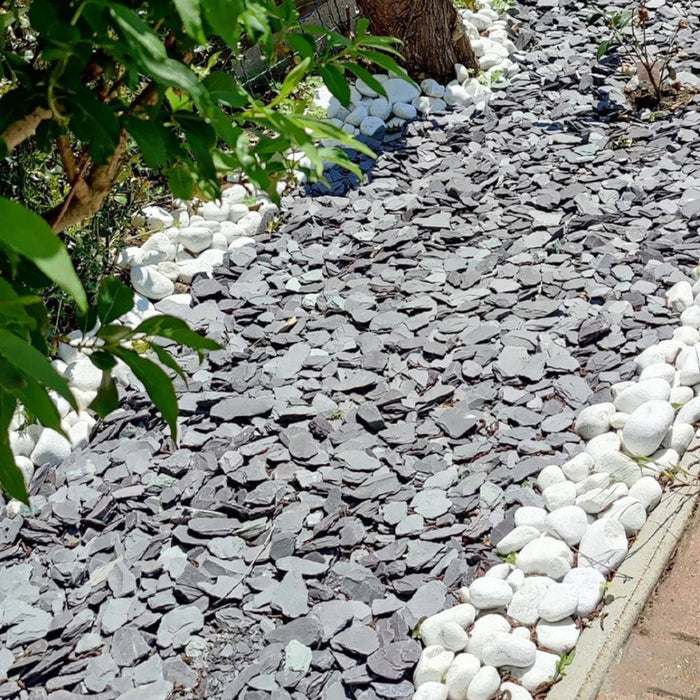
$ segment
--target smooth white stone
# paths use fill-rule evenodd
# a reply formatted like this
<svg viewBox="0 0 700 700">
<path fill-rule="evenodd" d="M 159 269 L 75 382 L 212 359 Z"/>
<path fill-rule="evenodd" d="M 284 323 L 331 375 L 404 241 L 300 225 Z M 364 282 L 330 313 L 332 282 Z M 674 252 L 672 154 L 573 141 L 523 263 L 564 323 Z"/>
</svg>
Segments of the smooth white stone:
<svg viewBox="0 0 700 700">
<path fill-rule="evenodd" d="M 489 700 L 493 698 L 498 691 L 501 681 L 498 671 L 493 666 L 483 666 L 475 675 L 468 687 L 467 692 L 467 700 Z"/>
<path fill-rule="evenodd" d="M 662 363 L 666 361 L 666 355 L 663 349 L 656 345 L 648 347 L 634 359 L 635 363 L 639 369 L 643 370 L 643 369 L 652 364 Z"/>
<path fill-rule="evenodd" d="M 538 650 L 536 654 L 536 659 L 534 664 L 530 667 L 526 669 L 521 669 L 514 667 L 511 670 L 513 676 L 520 681 L 523 686 L 530 691 L 534 691 L 540 686 L 556 678 L 558 665 L 560 657 L 557 655 Z"/>
<path fill-rule="evenodd" d="M 661 499 L 663 491 L 657 480 L 650 476 L 645 476 L 636 483 L 629 491 L 629 495 L 642 503 L 648 512 L 654 509 Z"/>
<path fill-rule="evenodd" d="M 687 308 L 681 313 L 680 320 L 683 325 L 698 329 L 700 329 L 700 306 L 692 305 Z"/>
<path fill-rule="evenodd" d="M 71 444 L 74 449 L 88 444 L 91 430 L 91 425 L 86 421 L 77 421 L 68 431 L 68 437 Z"/>
<path fill-rule="evenodd" d="M 445 91 L 445 87 L 441 85 L 434 79 L 429 78 L 422 81 L 420 85 L 423 93 L 428 97 L 441 98 L 444 96 Z"/>
<path fill-rule="evenodd" d="M 628 551 L 628 542 L 624 527 L 619 521 L 607 518 L 603 518 L 589 525 L 581 541 L 579 548 L 579 566 L 588 566 L 606 574 L 615 569 L 624 561 Z"/>
<path fill-rule="evenodd" d="M 72 389 L 77 389 L 81 391 L 95 391 L 99 389 L 102 378 L 102 371 L 95 366 L 86 356 L 81 354 L 72 362 L 67 365 L 64 375 L 64 377 Z"/>
<path fill-rule="evenodd" d="M 581 495 L 589 491 L 597 489 L 605 489 L 610 483 L 610 476 L 605 473 L 594 473 L 582 481 L 577 484 L 577 495 Z"/>
<path fill-rule="evenodd" d="M 467 106 L 473 102 L 472 96 L 460 85 L 451 85 L 446 88 L 444 98 L 447 105 L 459 108 Z"/>
<path fill-rule="evenodd" d="M 430 681 L 422 684 L 416 691 L 412 697 L 412 700 L 448 700 L 448 690 L 446 686 L 439 682 Z"/>
<path fill-rule="evenodd" d="M 467 633 L 461 626 L 454 622 L 447 622 L 440 630 L 438 634 L 438 644 L 449 651 L 458 652 L 464 650 L 468 644 L 469 638 Z"/>
<path fill-rule="evenodd" d="M 526 667 L 534 664 L 536 649 L 535 644 L 528 640 L 524 640 L 507 633 L 503 633 L 492 636 L 484 645 L 482 649 L 482 657 L 485 665 L 500 668 L 506 666 Z"/>
<path fill-rule="evenodd" d="M 603 515 L 606 517 L 617 520 L 622 524 L 628 537 L 638 533 L 646 522 L 647 516 L 645 506 L 635 498 L 631 496 L 625 496 L 614 503 Z"/>
<path fill-rule="evenodd" d="M 467 689 L 472 680 L 481 667 L 481 663 L 479 659 L 471 654 L 467 653 L 461 653 L 456 655 L 447 672 L 445 678 L 445 685 L 447 689 L 447 696 L 449 700 L 467 700 Z"/>
<path fill-rule="evenodd" d="M 661 444 L 664 436 L 674 421 L 675 413 L 673 407 L 666 401 L 652 400 L 643 404 L 632 413 L 623 430 L 623 443 L 627 451 L 636 456 L 648 456 L 655 452 Z"/>
<path fill-rule="evenodd" d="M 556 465 L 548 465 L 542 469 L 537 478 L 537 485 L 541 492 L 550 486 L 567 481 L 560 467 Z"/>
<path fill-rule="evenodd" d="M 508 555 L 512 552 L 518 552 L 526 545 L 536 539 L 541 535 L 541 531 L 533 526 L 518 526 L 505 536 L 496 546 L 496 551 L 500 554 Z"/>
<path fill-rule="evenodd" d="M 519 623 L 526 625 L 532 625 L 536 623 L 539 618 L 538 611 L 539 604 L 547 592 L 549 588 L 554 582 L 549 578 L 541 576 L 527 577 L 519 590 L 515 592 L 507 611 L 508 616 Z"/>
<path fill-rule="evenodd" d="M 591 439 L 584 450 L 596 461 L 605 453 L 619 450 L 621 446 L 620 436 L 613 432 L 608 432 Z"/>
<path fill-rule="evenodd" d="M 516 568 L 511 573 L 506 580 L 513 590 L 515 592 L 519 590 L 525 581 L 525 575 L 523 571 Z"/>
<path fill-rule="evenodd" d="M 512 630 L 511 634 L 515 637 L 529 641 L 531 641 L 531 635 L 530 630 L 526 627 L 517 627 Z"/>
<path fill-rule="evenodd" d="M 596 462 L 596 468 L 598 472 L 609 474 L 612 482 L 623 482 L 629 487 L 641 478 L 642 474 L 640 466 L 634 460 L 620 452 L 610 452 L 601 456 Z"/>
<path fill-rule="evenodd" d="M 662 446 L 673 450 L 681 455 L 687 450 L 695 435 L 695 429 L 693 425 L 680 423 L 682 424 L 674 424 L 667 432 L 662 442 Z"/>
<path fill-rule="evenodd" d="M 139 293 L 150 299 L 159 300 L 174 293 L 174 285 L 172 281 L 160 273 L 155 266 L 148 266 L 137 266 L 132 268 L 130 274 L 130 279 L 132 287 Z"/>
<path fill-rule="evenodd" d="M 470 595 L 468 586 L 464 586 L 459 589 L 458 595 L 461 603 L 470 603 Z"/>
<path fill-rule="evenodd" d="M 509 693 L 510 700 L 533 700 L 531 693 L 523 687 L 517 684 L 510 682 L 505 682 L 501 684 L 500 689 L 503 694 Z"/>
<path fill-rule="evenodd" d="M 577 497 L 576 504 L 588 514 L 596 515 L 604 510 L 617 500 L 628 494 L 628 487 L 622 483 L 615 483 L 603 489 L 593 489 L 586 492 Z"/>
<path fill-rule="evenodd" d="M 229 244 L 224 234 L 220 232 L 214 232 L 212 238 L 212 242 L 211 249 L 218 249 L 223 251 L 227 250 Z"/>
<path fill-rule="evenodd" d="M 569 546 L 577 545 L 580 541 L 588 525 L 588 519 L 585 511 L 577 505 L 563 507 L 547 515 L 546 526 L 548 532 L 552 535 L 562 540 Z"/>
<path fill-rule="evenodd" d="M 507 563 L 503 563 L 501 564 L 497 564 L 493 566 L 484 574 L 484 578 L 495 578 L 503 580 L 507 580 L 506 579 L 513 569 L 513 566 Z"/>
<path fill-rule="evenodd" d="M 28 457 L 20 455 L 15 455 L 15 463 L 23 476 L 25 484 L 29 487 L 35 470 L 34 465 Z"/>
<path fill-rule="evenodd" d="M 676 451 L 671 449 L 661 448 L 648 457 L 652 461 L 643 463 L 642 468 L 643 476 L 651 476 L 658 477 L 664 471 L 671 470 L 678 466 L 680 460 L 680 456 Z"/>
<path fill-rule="evenodd" d="M 158 264 L 157 267 L 158 272 L 173 282 L 177 281 L 180 273 L 180 269 L 177 263 L 169 261 L 165 261 Z M 166 297 L 167 299 L 171 297 Z"/>
<path fill-rule="evenodd" d="M 543 508 L 531 506 L 521 506 L 516 511 L 514 517 L 514 522 L 517 527 L 526 526 L 531 526 L 536 528 L 541 531 L 545 531 L 545 523 L 547 515 L 547 511 Z"/>
<path fill-rule="evenodd" d="M 675 406 L 682 406 L 689 402 L 694 397 L 694 393 L 691 387 L 678 386 L 674 386 L 671 390 L 669 397 L 669 403 Z"/>
<path fill-rule="evenodd" d="M 546 507 L 550 512 L 567 506 L 573 505 L 576 499 L 576 485 L 568 480 L 563 482 L 553 485 L 545 489 L 542 493 L 542 497 Z"/>
<path fill-rule="evenodd" d="M 407 120 L 411 120 L 417 118 L 417 111 L 415 107 L 411 104 L 400 102 L 396 102 L 393 106 L 393 114 L 400 119 Z"/>
<path fill-rule="evenodd" d="M 573 587 L 577 590 L 579 597 L 576 613 L 577 616 L 586 617 L 593 613 L 598 606 L 603 597 L 605 584 L 605 578 L 600 572 L 593 568 L 587 567 L 576 567 L 569 572 L 565 577 L 563 582 Z"/>
<path fill-rule="evenodd" d="M 474 580 L 470 587 L 470 600 L 472 605 L 478 609 L 483 610 L 501 608 L 506 607 L 510 602 L 513 596 L 513 592 L 509 584 L 504 580 L 485 577 Z"/>
<path fill-rule="evenodd" d="M 659 378 L 641 381 L 621 392 L 614 402 L 617 409 L 619 411 L 631 414 L 639 407 L 646 402 L 653 400 L 660 400 L 665 401 L 669 397 L 671 388 L 668 382 Z"/>
<path fill-rule="evenodd" d="M 242 203 L 234 203 L 230 205 L 229 217 L 227 222 L 221 222 L 221 231 L 228 237 L 230 236 L 226 232 L 233 227 L 233 231 L 238 232 L 236 235 L 244 235 L 240 226 L 236 227 L 236 224 L 248 214 L 250 210 L 247 205 L 241 202 Z"/>
<path fill-rule="evenodd" d="M 387 98 L 390 103 L 409 103 L 420 94 L 418 88 L 414 85 L 400 78 L 392 78 L 382 83 L 387 94 Z"/>
<path fill-rule="evenodd" d="M 470 70 L 462 64 L 458 63 L 455 66 L 455 72 L 457 81 L 461 84 L 470 78 Z M 700 314 L 700 308 L 698 308 L 699 316 Z M 700 326 L 700 318 L 699 320 L 699 328 Z"/>
<path fill-rule="evenodd" d="M 470 637 L 467 649 L 470 654 L 482 661 L 482 653 L 483 647 L 493 636 L 504 633 L 509 633 L 511 628 L 507 619 L 501 615 L 493 614 L 488 614 L 479 618 L 470 631 Z"/>
<path fill-rule="evenodd" d="M 617 402 L 617 398 L 627 389 L 636 386 L 637 383 L 634 381 L 623 381 L 611 385 L 611 391 L 613 399 L 613 403 Z M 659 362 L 663 362 L 664 360 L 660 358 Z M 640 358 L 638 357 L 635 362 Z"/>
<path fill-rule="evenodd" d="M 236 223 L 230 221 L 226 222 L 223 222 L 220 233 L 224 236 L 226 240 L 229 245 L 236 239 L 244 235 L 241 227 Z"/>
<path fill-rule="evenodd" d="M 359 127 L 361 133 L 366 136 L 372 137 L 386 126 L 383 120 L 375 116 L 367 116 L 362 121 Z"/>
<path fill-rule="evenodd" d="M 678 341 L 686 345 L 696 345 L 700 340 L 700 332 L 695 328 L 688 326 L 682 326 L 674 330 L 673 335 L 673 339 Z"/>
<path fill-rule="evenodd" d="M 439 638 L 439 633 L 443 626 L 449 622 L 454 622 L 465 630 L 472 625 L 476 616 L 476 609 L 470 604 L 464 603 L 452 607 L 430 616 L 423 621 L 420 626 L 420 633 L 422 641 L 426 646 L 437 645 Z"/>
<path fill-rule="evenodd" d="M 567 479 L 575 483 L 579 483 L 589 476 L 591 470 L 594 464 L 593 458 L 588 453 L 580 453 L 563 464 L 561 468 Z"/>
<path fill-rule="evenodd" d="M 547 576 L 555 580 L 560 580 L 569 571 L 573 564 L 573 554 L 567 545 L 563 541 L 546 536 L 544 536 L 526 545 L 517 555 L 515 564 L 527 574 L 539 574 Z"/>
<path fill-rule="evenodd" d="M 679 424 L 683 423 L 692 424 L 696 424 L 700 419 L 700 396 L 693 398 L 680 408 L 676 416 L 675 423 Z"/>
<path fill-rule="evenodd" d="M 358 78 L 355 83 L 355 87 L 360 94 L 367 97 L 373 98 L 377 98 L 377 92 L 363 81 L 363 80 Z"/>
<path fill-rule="evenodd" d="M 149 264 L 155 264 L 166 261 L 170 261 L 174 259 L 176 252 L 176 246 L 166 233 L 159 232 L 154 234 L 142 245 L 142 254 L 140 264 L 144 265 Z"/>
<path fill-rule="evenodd" d="M 208 227 L 200 225 L 192 225 L 180 230 L 177 236 L 177 242 L 181 244 L 185 249 L 192 253 L 196 254 L 208 249 L 211 245 L 213 235 L 213 231 Z"/>
<path fill-rule="evenodd" d="M 414 684 L 418 687 L 424 683 L 432 681 L 435 682 L 441 682 L 455 656 L 453 652 L 449 651 L 438 645 L 429 645 L 424 648 L 414 672 Z"/>
<path fill-rule="evenodd" d="M 362 122 L 365 118 L 369 116 L 368 112 L 364 105 L 359 105 L 353 109 L 345 118 L 346 123 L 356 127 L 359 127 Z"/>
<path fill-rule="evenodd" d="M 387 120 L 390 116 L 392 112 L 392 107 L 386 99 L 382 97 L 378 97 L 371 101 L 369 108 L 369 114 L 382 120 L 383 121 Z"/>
<path fill-rule="evenodd" d="M 610 418 L 616 409 L 613 403 L 602 403 L 584 408 L 580 413 L 575 423 L 575 431 L 585 440 L 589 440 L 597 436 L 608 432 L 610 425 Z"/>
<path fill-rule="evenodd" d="M 555 583 L 549 589 L 544 597 L 540 602 L 538 608 L 538 613 L 539 617 L 548 622 L 556 622 L 574 614 L 578 606 L 579 598 L 578 590 L 572 585 L 565 583 Z"/>
<path fill-rule="evenodd" d="M 542 621 L 537 624 L 536 630 L 539 647 L 560 655 L 569 652 L 576 644 L 580 635 L 580 631 L 572 617 L 567 617 L 560 620 L 552 622 Z"/>
<path fill-rule="evenodd" d="M 260 212 L 256 211 L 249 211 L 246 215 L 241 218 L 237 223 L 241 229 L 244 236 L 251 236 L 251 237 L 264 231 L 264 221 Z"/>
<path fill-rule="evenodd" d="M 229 202 L 225 200 L 220 201 L 213 201 L 205 202 L 200 208 L 198 213 L 206 220 L 222 222 L 228 219 L 230 208 Z"/>
<path fill-rule="evenodd" d="M 676 370 L 673 365 L 666 363 L 655 363 L 646 367 L 642 372 L 640 376 L 641 381 L 649 379 L 659 378 L 671 384 L 674 378 Z"/>
<path fill-rule="evenodd" d="M 688 281 L 680 281 L 671 287 L 666 294 L 666 301 L 668 306 L 677 313 L 681 313 L 693 305 L 693 294 L 692 287 Z"/>
<path fill-rule="evenodd" d="M 622 412 L 617 411 L 610 417 L 610 427 L 615 430 L 619 430 L 623 428 L 629 418 L 629 414 Z"/>
<path fill-rule="evenodd" d="M 57 466 L 70 455 L 72 449 L 69 441 L 64 437 L 53 429 L 45 428 L 39 436 L 30 456 L 32 463 L 38 467 L 45 466 Z"/>
<path fill-rule="evenodd" d="M 680 365 L 679 384 L 682 386 L 693 386 L 700 382 L 700 359 L 698 356 L 697 348 L 693 347 L 689 352 L 685 354 L 683 362 Z"/>
</svg>

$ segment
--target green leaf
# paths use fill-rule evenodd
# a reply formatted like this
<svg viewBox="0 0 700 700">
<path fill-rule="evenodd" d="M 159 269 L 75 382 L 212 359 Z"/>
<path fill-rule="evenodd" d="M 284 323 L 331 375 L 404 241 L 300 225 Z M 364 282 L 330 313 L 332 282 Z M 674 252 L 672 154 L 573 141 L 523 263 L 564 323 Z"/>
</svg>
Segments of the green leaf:
<svg viewBox="0 0 700 700">
<path fill-rule="evenodd" d="M 242 108 L 249 104 L 250 100 L 250 95 L 244 90 L 233 76 L 220 71 L 215 71 L 205 79 L 204 83 L 209 92 L 210 96 L 214 101 L 223 103 L 234 109 Z"/>
<path fill-rule="evenodd" d="M 99 369 L 104 371 L 108 371 L 112 369 L 116 366 L 116 361 L 112 354 L 105 350 L 99 349 L 92 352 L 89 357 L 93 365 Z"/>
<path fill-rule="evenodd" d="M 25 375 L 25 386 L 15 392 L 24 408 L 36 418 L 40 423 L 46 427 L 51 428 L 62 434 L 64 434 L 60 423 L 61 419 L 58 411 L 45 389 L 32 379 Z"/>
<path fill-rule="evenodd" d="M 385 97 L 387 96 L 384 86 L 368 71 L 358 64 L 352 63 L 345 63 L 344 65 L 346 69 L 350 71 L 363 81 L 366 85 L 381 95 Z"/>
<path fill-rule="evenodd" d="M 395 74 L 408 82 L 415 85 L 415 82 L 396 61 L 395 59 L 385 53 L 377 51 L 368 51 L 366 50 L 362 52 L 364 58 L 384 69 L 391 74 Z"/>
<path fill-rule="evenodd" d="M 186 382 L 187 380 L 186 376 L 183 370 L 166 349 L 154 343 L 152 344 L 150 349 L 155 353 L 161 363 L 165 366 L 173 370 Z"/>
<path fill-rule="evenodd" d="M 90 404 L 89 408 L 93 410 L 100 418 L 104 418 L 119 407 L 119 395 L 113 377 L 109 371 L 103 371 L 102 378 L 97 395 Z"/>
<path fill-rule="evenodd" d="M 333 95 L 346 107 L 351 103 L 351 94 L 350 87 L 343 73 L 335 65 L 327 65 L 325 66 L 320 66 L 318 70 L 325 84 Z"/>
<path fill-rule="evenodd" d="M 308 74 L 311 64 L 311 58 L 305 58 L 289 72 L 285 78 L 279 93 L 269 105 L 271 107 L 278 104 L 288 96 L 293 93 L 301 82 Z"/>
<path fill-rule="evenodd" d="M 117 118 L 111 109 L 89 92 L 85 91 L 76 96 L 70 103 L 71 111 L 70 126 L 75 135 L 84 143 L 88 145 L 91 157 L 97 164 L 104 164 L 108 163 L 116 148 L 120 137 L 120 128 Z"/>
<path fill-rule="evenodd" d="M 24 375 L 4 360 L 0 358 L 0 389 L 10 393 L 15 393 L 26 385 L 26 381 Z"/>
<path fill-rule="evenodd" d="M 597 49 L 596 56 L 597 60 L 599 60 L 605 56 L 608 52 L 610 48 L 612 40 L 608 39 L 601 42 Z"/>
<path fill-rule="evenodd" d="M 291 47 L 303 58 L 313 58 L 316 52 L 316 46 L 314 42 L 306 36 L 302 34 L 289 34 L 286 38 Z"/>
<path fill-rule="evenodd" d="M 108 277 L 101 281 L 97 296 L 97 311 L 99 319 L 103 324 L 107 324 L 132 310 L 134 305 L 134 291 L 113 277 Z"/>
<path fill-rule="evenodd" d="M 81 311 L 87 309 L 87 296 L 76 274 L 65 246 L 41 217 L 19 204 L 0 197 L 0 243 L 30 261 L 51 280 L 72 296 Z"/>
<path fill-rule="evenodd" d="M 143 357 L 132 351 L 120 347 L 114 349 L 114 354 L 125 362 L 144 386 L 149 396 L 170 428 L 173 440 L 177 441 L 177 417 L 178 413 L 177 400 L 172 382 L 164 370 L 155 363 Z"/>
<path fill-rule="evenodd" d="M 131 338 L 134 334 L 131 328 L 125 326 L 112 324 L 102 326 L 98 332 L 97 336 L 101 339 L 110 344 L 118 344 Z"/>
<path fill-rule="evenodd" d="M 26 505 L 29 505 L 29 501 L 25 482 L 22 473 L 16 465 L 13 454 L 8 443 L 0 440 L 0 484 L 5 491 L 12 497 L 20 501 Z"/>
<path fill-rule="evenodd" d="M 153 168 L 157 168 L 167 164 L 170 147 L 175 143 L 171 133 L 163 126 L 154 122 L 134 117 L 124 119 L 124 124 L 127 131 L 136 142 L 147 165 Z"/>
<path fill-rule="evenodd" d="M 199 0 L 173 0 L 178 13 L 182 20 L 185 31 L 188 35 L 200 43 L 205 44 L 207 40 L 203 30 L 200 4 Z"/>
<path fill-rule="evenodd" d="M 168 172 L 168 185 L 170 190 L 174 197 L 187 201 L 191 200 L 194 194 L 194 180 L 188 169 L 183 165 L 176 165 Z"/>
<path fill-rule="evenodd" d="M 205 337 L 194 331 L 182 320 L 172 316 L 162 315 L 148 318 L 141 322 L 134 332 L 169 339 L 186 346 L 199 352 L 207 350 L 211 351 L 221 349 L 220 345 L 214 341 Z"/>
<path fill-rule="evenodd" d="M 58 374 L 45 356 L 24 340 L 9 332 L 1 332 L 0 337 L 0 354 L 12 365 L 43 385 L 55 391 L 69 402 L 72 407 L 77 411 L 77 405 L 66 380 Z"/>
</svg>

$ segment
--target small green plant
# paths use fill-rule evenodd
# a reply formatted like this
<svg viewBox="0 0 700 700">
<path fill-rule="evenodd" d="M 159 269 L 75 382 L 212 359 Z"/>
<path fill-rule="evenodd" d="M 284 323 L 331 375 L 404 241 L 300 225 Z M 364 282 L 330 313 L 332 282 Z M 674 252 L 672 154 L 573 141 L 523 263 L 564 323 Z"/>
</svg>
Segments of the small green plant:
<svg viewBox="0 0 700 700">
<path fill-rule="evenodd" d="M 557 663 L 556 670 L 556 677 L 561 677 L 565 676 L 567 672 L 567 668 L 571 665 L 575 657 L 575 650 L 573 650 L 568 653 L 563 653 Z"/>
<path fill-rule="evenodd" d="M 507 554 L 498 554 L 499 558 L 505 563 L 513 565 L 517 564 L 516 563 L 517 552 L 511 552 Z"/>
<path fill-rule="evenodd" d="M 599 61 L 614 48 L 618 47 L 622 49 L 629 59 L 637 68 L 640 83 L 650 84 L 655 105 L 661 104 L 666 88 L 667 77 L 671 80 L 670 87 L 678 91 L 681 86 L 676 77 L 676 73 L 671 62 L 677 51 L 676 41 L 679 31 L 688 27 L 687 21 L 680 20 L 669 38 L 657 51 L 653 51 L 648 36 L 648 31 L 652 20 L 644 0 L 629 11 L 608 10 L 593 2 L 589 2 L 589 6 L 594 10 L 587 20 L 589 25 L 604 25 L 611 33 L 599 44 L 596 55 Z"/>
<path fill-rule="evenodd" d="M 499 14 L 503 14 L 516 5 L 515 0 L 494 0 L 491 4 L 492 9 Z"/>
</svg>

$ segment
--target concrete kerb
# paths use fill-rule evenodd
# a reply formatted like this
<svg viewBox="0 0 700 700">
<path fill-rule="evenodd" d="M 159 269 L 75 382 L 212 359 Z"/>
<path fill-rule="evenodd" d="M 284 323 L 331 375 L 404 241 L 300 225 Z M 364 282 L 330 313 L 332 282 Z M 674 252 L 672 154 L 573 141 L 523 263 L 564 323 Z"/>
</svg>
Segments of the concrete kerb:
<svg viewBox="0 0 700 700">
<path fill-rule="evenodd" d="M 680 462 L 682 469 L 672 487 L 665 492 L 658 506 L 654 509 L 637 537 L 627 558 L 613 578 L 610 590 L 614 600 L 603 608 L 604 615 L 583 631 L 575 647 L 576 654 L 563 679 L 547 693 L 547 700 L 595 700 L 610 669 L 616 662 L 644 607 L 669 563 L 691 517 L 700 494 L 698 479 L 700 472 L 700 440 L 697 435 Z"/>
</svg>

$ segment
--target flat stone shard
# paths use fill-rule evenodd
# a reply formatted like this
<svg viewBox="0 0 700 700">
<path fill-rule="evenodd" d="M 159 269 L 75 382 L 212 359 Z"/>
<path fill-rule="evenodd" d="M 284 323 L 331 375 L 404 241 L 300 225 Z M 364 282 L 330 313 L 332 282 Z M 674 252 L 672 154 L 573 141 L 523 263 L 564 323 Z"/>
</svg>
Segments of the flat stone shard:
<svg viewBox="0 0 700 700">
<path fill-rule="evenodd" d="M 192 636 L 203 628 L 204 622 L 204 617 L 201 611 L 194 606 L 174 608 L 163 616 L 157 631 L 157 645 L 162 648 L 171 647 L 179 649 L 185 646 L 190 640 Z"/>
</svg>

